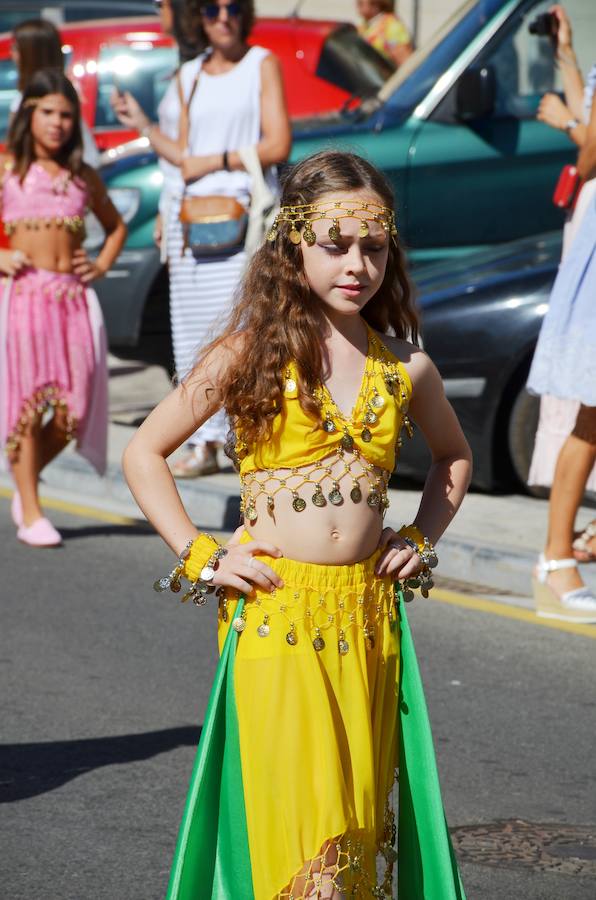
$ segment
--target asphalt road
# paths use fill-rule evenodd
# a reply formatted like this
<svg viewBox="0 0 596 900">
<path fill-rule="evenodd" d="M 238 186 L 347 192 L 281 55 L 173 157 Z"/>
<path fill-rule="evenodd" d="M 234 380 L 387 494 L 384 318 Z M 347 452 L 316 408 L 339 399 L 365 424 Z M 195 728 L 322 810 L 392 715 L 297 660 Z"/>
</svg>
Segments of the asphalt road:
<svg viewBox="0 0 596 900">
<path fill-rule="evenodd" d="M 173 597 L 157 597 L 150 583 L 171 564 L 170 554 L 146 528 L 51 511 L 52 519 L 65 533 L 64 549 L 32 552 L 16 543 L 6 500 L 0 496 L 0 590 L 2 618 L 0 641 L 0 896 L 9 900 L 158 900 L 163 897 L 195 748 L 216 662 L 214 610 L 179 606 Z M 468 900 L 594 900 L 596 871 L 596 765 L 594 752 L 596 645 L 591 638 L 508 618 L 468 609 L 438 601 L 419 601 L 410 607 L 410 617 L 426 686 L 448 818 L 460 856 Z"/>
</svg>

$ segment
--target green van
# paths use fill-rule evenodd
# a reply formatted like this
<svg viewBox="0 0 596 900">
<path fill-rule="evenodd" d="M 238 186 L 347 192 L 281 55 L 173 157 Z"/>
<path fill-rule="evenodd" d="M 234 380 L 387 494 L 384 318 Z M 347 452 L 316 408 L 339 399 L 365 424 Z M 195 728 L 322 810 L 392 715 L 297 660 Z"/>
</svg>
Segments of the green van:
<svg viewBox="0 0 596 900">
<path fill-rule="evenodd" d="M 376 98 L 350 103 L 342 114 L 294 123 L 293 161 L 329 145 L 361 153 L 383 169 L 393 184 L 397 199 L 398 228 L 414 264 L 462 254 L 486 245 L 560 228 L 564 219 L 551 200 L 561 166 L 574 160 L 575 149 L 568 136 L 536 121 L 537 106 L 545 91 L 561 91 L 561 78 L 549 39 L 530 33 L 528 25 L 551 5 L 543 0 L 468 0 L 426 45 L 416 52 L 384 86 Z M 160 174 L 154 157 L 140 141 L 121 148 L 103 173 L 111 191 L 137 193 L 140 204 L 129 225 L 129 239 L 118 263 L 98 287 L 112 345 L 137 344 L 148 298 L 162 296 L 167 283 L 151 236 L 160 188 Z M 574 42 L 584 75 L 596 60 L 596 3 L 592 0 L 568 0 L 565 5 L 574 27 Z"/>
</svg>

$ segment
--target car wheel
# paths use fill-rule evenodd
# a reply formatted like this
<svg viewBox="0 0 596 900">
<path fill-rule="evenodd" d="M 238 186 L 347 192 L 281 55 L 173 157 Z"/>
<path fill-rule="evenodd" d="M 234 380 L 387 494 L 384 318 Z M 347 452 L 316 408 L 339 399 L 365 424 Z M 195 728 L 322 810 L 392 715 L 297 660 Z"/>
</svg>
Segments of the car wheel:
<svg viewBox="0 0 596 900">
<path fill-rule="evenodd" d="M 538 397 L 529 394 L 523 383 L 514 398 L 511 406 L 507 427 L 507 447 L 511 466 L 516 477 L 526 490 L 534 494 L 544 494 L 543 489 L 539 488 L 528 487 L 527 482 L 532 456 L 539 415 L 540 401 Z"/>
</svg>

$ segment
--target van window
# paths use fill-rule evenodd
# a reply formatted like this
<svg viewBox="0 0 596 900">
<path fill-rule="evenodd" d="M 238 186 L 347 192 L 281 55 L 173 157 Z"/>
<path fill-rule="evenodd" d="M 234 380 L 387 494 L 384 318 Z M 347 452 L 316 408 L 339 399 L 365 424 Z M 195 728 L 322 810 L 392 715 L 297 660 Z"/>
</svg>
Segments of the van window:
<svg viewBox="0 0 596 900">
<path fill-rule="evenodd" d="M 324 42 L 316 73 L 319 78 L 326 80 L 355 96 L 365 98 L 374 96 L 391 75 L 395 72 L 396 66 L 363 40 L 352 26 L 346 25 L 335 29 Z"/>
<path fill-rule="evenodd" d="M 552 4 L 546 0 L 528 4 L 513 16 L 508 28 L 503 31 L 483 61 L 493 67 L 496 75 L 497 91 L 495 115 L 500 116 L 511 116 L 521 119 L 534 117 L 543 94 L 547 92 L 562 92 L 563 87 L 560 70 L 556 63 L 553 45 L 547 37 L 538 36 L 529 32 L 529 26 L 539 14 L 547 13 Z M 564 4 L 573 25 L 574 44 L 580 65 L 585 75 L 596 61 L 596 49 L 588 37 L 596 32 L 596 5 L 593 0 L 570 0 Z"/>
<path fill-rule="evenodd" d="M 111 106 L 110 97 L 115 86 L 124 91 L 129 91 L 137 99 L 147 116 L 153 121 L 157 121 L 157 108 L 168 86 L 172 75 L 178 64 L 178 56 L 175 47 L 154 47 L 149 41 L 143 48 L 112 44 L 101 49 L 98 60 L 98 86 L 95 127 L 121 128 Z"/>
<path fill-rule="evenodd" d="M 11 59 L 0 60 L 0 139 L 5 140 L 8 129 L 8 125 L 11 105 L 18 93 L 17 87 L 18 77 L 16 69 Z"/>
</svg>

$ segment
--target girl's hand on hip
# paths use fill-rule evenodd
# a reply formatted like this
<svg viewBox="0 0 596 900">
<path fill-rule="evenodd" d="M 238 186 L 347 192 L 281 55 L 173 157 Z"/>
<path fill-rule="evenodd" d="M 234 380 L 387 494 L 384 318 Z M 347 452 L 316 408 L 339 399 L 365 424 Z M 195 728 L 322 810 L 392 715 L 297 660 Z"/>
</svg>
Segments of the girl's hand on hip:
<svg viewBox="0 0 596 900">
<path fill-rule="evenodd" d="M 12 277 L 16 275 L 23 269 L 33 264 L 29 256 L 21 250 L 0 250 L 0 271 L 4 274 Z"/>
<path fill-rule="evenodd" d="M 227 554 L 220 559 L 213 580 L 214 585 L 232 588 L 249 595 L 257 587 L 269 592 L 284 586 L 283 580 L 272 568 L 257 558 L 259 554 L 278 558 L 283 555 L 280 550 L 270 543 L 262 541 L 252 541 L 245 543 L 240 543 L 240 539 L 245 529 L 242 525 L 236 531 L 226 546 Z"/>
<path fill-rule="evenodd" d="M 95 261 L 89 258 L 86 252 L 82 247 L 74 251 L 72 259 L 72 267 L 73 273 L 77 275 L 83 283 L 87 284 L 103 276 L 105 272 Z"/>
<path fill-rule="evenodd" d="M 565 130 L 566 124 L 572 117 L 571 112 L 558 95 L 551 93 L 547 93 L 542 98 L 539 104 L 537 115 L 537 119 L 553 128 L 560 130 Z"/>
<path fill-rule="evenodd" d="M 383 550 L 375 567 L 375 574 L 380 577 L 389 575 L 400 580 L 415 576 L 424 567 L 417 552 L 411 547 L 392 528 L 384 528 L 379 541 L 378 549 Z"/>
</svg>

